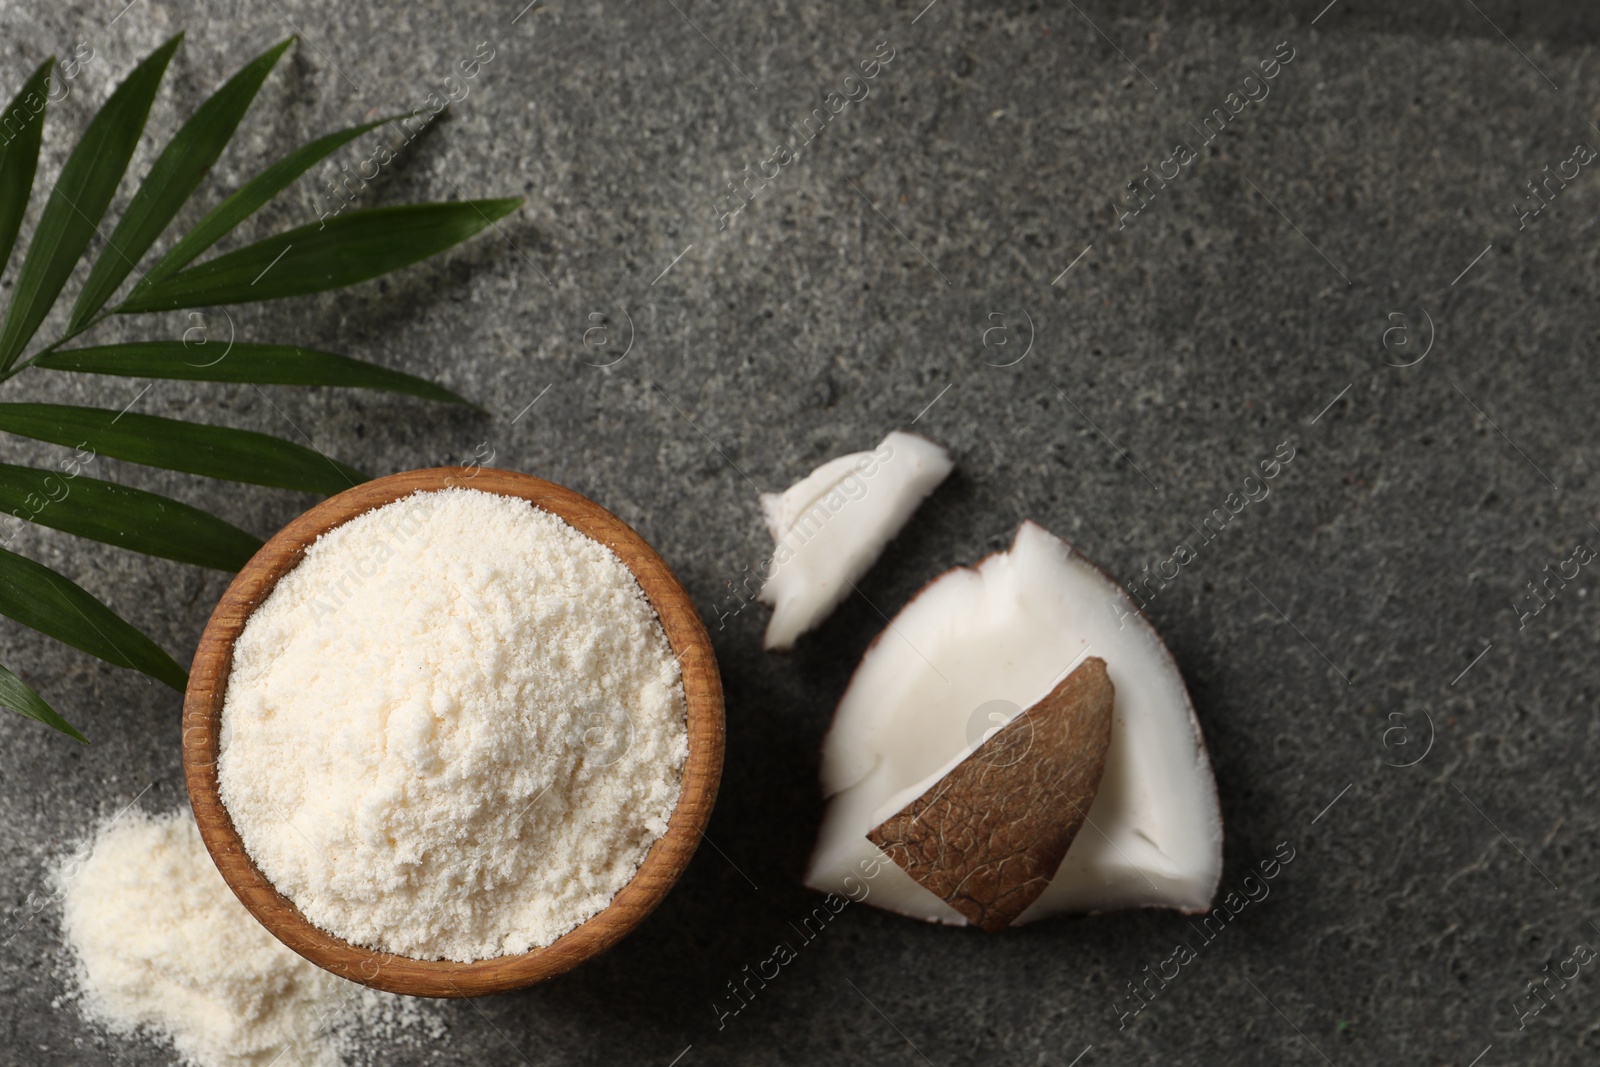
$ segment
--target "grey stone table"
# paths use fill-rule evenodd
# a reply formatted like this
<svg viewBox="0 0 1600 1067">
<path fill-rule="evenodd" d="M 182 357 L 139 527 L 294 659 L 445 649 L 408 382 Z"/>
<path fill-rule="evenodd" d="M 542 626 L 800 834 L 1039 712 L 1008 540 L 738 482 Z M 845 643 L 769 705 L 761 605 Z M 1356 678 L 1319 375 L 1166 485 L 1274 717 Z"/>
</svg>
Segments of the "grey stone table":
<svg viewBox="0 0 1600 1067">
<path fill-rule="evenodd" d="M 443 1007 L 448 1035 L 425 1048 L 369 1049 L 375 1063 L 663 1064 L 1574 1064 L 1600 1059 L 1600 971 L 1586 968 L 1533 1013 L 1527 987 L 1581 944 L 1596 946 L 1599 605 L 1587 568 L 1544 604 L 1527 583 L 1599 537 L 1600 444 L 1594 433 L 1598 176 L 1588 167 L 1537 201 L 1527 186 L 1600 140 L 1600 12 L 1561 0 L 1429 0 L 1398 15 L 1370 0 L 1031 3 L 595 2 L 414 4 L 7 0 L 0 8 L 0 67 L 8 95 L 45 54 L 93 50 L 46 138 L 44 173 L 134 60 L 177 29 L 188 29 L 135 170 L 211 86 L 273 39 L 300 34 L 207 188 L 227 190 L 270 154 L 354 120 L 423 106 L 462 58 L 492 54 L 466 92 L 372 181 L 361 202 L 524 194 L 528 203 L 502 227 L 433 263 L 327 297 L 233 311 L 248 336 L 312 343 L 433 377 L 486 406 L 486 416 L 371 393 L 17 378 L 10 396 L 75 400 L 278 432 L 380 473 L 478 456 L 575 486 L 631 521 L 671 561 L 711 624 L 728 691 L 728 769 L 706 847 L 663 907 L 611 954 L 542 989 Z M 1183 666 L 1210 743 L 1227 826 L 1225 890 L 1286 842 L 1295 860 L 1138 1013 L 1127 989 L 1195 935 L 1184 917 L 1158 912 L 1050 923 L 992 938 L 848 908 L 737 1015 L 724 1015 L 727 982 L 763 958 L 817 902 L 798 882 L 820 814 L 815 758 L 834 703 L 865 646 L 924 580 L 1006 544 L 1020 519 L 1037 519 L 1128 581 L 1162 561 L 1282 442 L 1296 450 L 1270 496 L 1243 509 L 1147 606 Z M 0 716 L 0 1059 L 6 1063 L 169 1062 L 160 1044 L 107 1039 L 66 1002 L 55 912 L 35 907 L 48 866 L 95 822 L 133 800 L 154 811 L 182 804 L 175 695 L 5 623 L 0 651 L 95 740 L 81 748 L 13 715 Z M 729 610 L 726 589 L 767 551 L 755 495 L 909 424 L 951 448 L 959 467 L 833 619 L 785 658 L 759 650 L 766 609 Z M 86 585 L 185 660 L 226 578 L 29 530 L 14 544 Z M 105 462 L 104 475 L 181 496 L 266 536 L 312 500 Z M 326 169 L 275 204 L 266 223 L 289 228 L 328 210 Z M 892 57 L 845 99 L 845 76 L 872 57 Z M 771 174 L 737 214 L 729 183 Z M 8 439 L 6 456 L 43 457 L 52 449 Z"/>
</svg>

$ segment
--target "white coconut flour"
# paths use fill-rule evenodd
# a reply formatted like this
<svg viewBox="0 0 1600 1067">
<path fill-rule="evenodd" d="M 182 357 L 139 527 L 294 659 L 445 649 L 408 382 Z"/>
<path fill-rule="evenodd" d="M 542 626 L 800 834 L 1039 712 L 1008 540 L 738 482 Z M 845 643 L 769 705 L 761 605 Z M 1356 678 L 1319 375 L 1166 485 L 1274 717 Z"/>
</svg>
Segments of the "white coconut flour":
<svg viewBox="0 0 1600 1067">
<path fill-rule="evenodd" d="M 631 573 L 611 550 L 523 500 L 467 489 L 417 493 L 362 515 L 322 536 L 251 615 L 236 644 L 222 718 L 219 769 L 222 800 L 258 869 L 318 927 L 355 944 L 416 958 L 467 961 L 523 952 L 550 943 L 604 908 L 631 877 L 677 806 L 687 742 L 682 678 L 656 614 Z"/>
<path fill-rule="evenodd" d="M 114 1033 L 147 1032 L 171 1041 L 186 1063 L 209 1067 L 336 1067 L 361 1036 L 381 1035 L 391 1042 L 408 1036 L 438 1038 L 443 1032 L 441 1016 L 414 999 L 376 992 L 325 972 L 279 943 L 247 911 L 228 888 L 206 852 L 188 808 L 154 818 L 132 809 L 107 824 L 60 868 L 64 932 L 75 953 L 83 1005 L 89 1015 Z"/>
</svg>

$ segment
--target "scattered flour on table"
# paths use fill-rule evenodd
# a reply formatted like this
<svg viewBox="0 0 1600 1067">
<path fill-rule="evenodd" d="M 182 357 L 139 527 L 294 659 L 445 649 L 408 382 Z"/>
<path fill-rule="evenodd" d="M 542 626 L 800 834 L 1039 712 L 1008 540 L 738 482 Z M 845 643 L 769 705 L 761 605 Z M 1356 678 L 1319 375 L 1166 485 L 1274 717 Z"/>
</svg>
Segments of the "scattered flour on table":
<svg viewBox="0 0 1600 1067">
<path fill-rule="evenodd" d="M 200 1067 L 337 1067 L 363 1036 L 399 1040 L 442 1036 L 442 1018 L 419 1001 L 368 989 L 325 972 L 279 943 L 248 912 L 228 888 L 207 853 L 188 808 L 158 817 L 131 809 L 106 825 L 56 872 L 62 891 L 64 933 L 76 956 L 81 1002 L 89 1016 L 114 1033 L 142 1031 L 171 1042 L 185 1062 Z"/>
<path fill-rule="evenodd" d="M 676 808 L 688 745 L 681 673 L 654 610 L 629 570 L 611 550 L 525 500 L 475 490 L 454 488 L 413 494 L 362 515 L 323 535 L 253 612 L 236 643 L 223 711 L 218 768 L 222 799 L 256 865 L 315 925 L 352 943 L 415 958 L 465 961 L 518 953 L 546 945 L 603 909 L 630 879 Z"/>
</svg>

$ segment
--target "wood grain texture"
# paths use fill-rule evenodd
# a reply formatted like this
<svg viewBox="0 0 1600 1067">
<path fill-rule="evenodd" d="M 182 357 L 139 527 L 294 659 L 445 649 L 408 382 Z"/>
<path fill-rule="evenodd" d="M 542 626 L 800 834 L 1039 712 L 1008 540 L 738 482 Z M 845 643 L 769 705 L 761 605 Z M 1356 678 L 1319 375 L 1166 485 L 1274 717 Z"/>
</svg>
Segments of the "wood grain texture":
<svg viewBox="0 0 1600 1067">
<path fill-rule="evenodd" d="M 1101 780 L 1110 743 L 1114 692 L 1103 658 L 1090 657 L 1041 700 L 1013 719 L 926 791 L 868 833 L 868 838 L 917 881 L 986 932 L 997 932 L 1009 926 L 1047 888 L 1087 816 Z"/>
<path fill-rule="evenodd" d="M 687 866 L 708 823 L 720 781 L 725 742 L 722 686 L 709 637 L 693 603 L 659 555 L 629 525 L 581 494 L 532 476 L 498 469 L 448 467 L 404 472 L 362 484 L 312 507 L 269 540 L 232 581 L 208 621 L 194 659 L 184 703 L 182 749 L 186 786 L 202 838 L 223 876 L 245 907 L 287 947 L 337 975 L 389 992 L 432 997 L 480 996 L 545 981 L 606 950 L 638 925 L 664 897 Z M 652 847 L 633 878 L 603 911 L 548 946 L 524 954 L 464 963 L 418 960 L 356 946 L 315 927 L 264 877 L 247 854 L 220 796 L 217 768 L 221 716 L 234 643 L 249 616 L 322 533 L 413 492 L 451 487 L 471 488 L 524 499 L 612 549 L 633 574 L 656 611 L 681 668 L 687 711 L 688 747 L 680 799 L 665 834 Z"/>
</svg>

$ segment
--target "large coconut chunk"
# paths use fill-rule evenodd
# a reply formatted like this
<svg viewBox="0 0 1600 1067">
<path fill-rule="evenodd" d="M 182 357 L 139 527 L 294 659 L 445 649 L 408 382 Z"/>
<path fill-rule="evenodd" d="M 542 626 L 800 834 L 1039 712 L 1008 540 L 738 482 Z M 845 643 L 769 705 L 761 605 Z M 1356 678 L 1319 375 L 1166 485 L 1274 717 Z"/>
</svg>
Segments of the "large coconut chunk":
<svg viewBox="0 0 1600 1067">
<path fill-rule="evenodd" d="M 761 503 L 766 523 L 775 543 L 770 570 L 757 598 L 775 608 L 763 642 L 768 650 L 789 650 L 800 635 L 820 623 L 850 592 L 855 582 L 869 569 L 923 499 L 948 475 L 953 465 L 946 450 L 921 436 L 894 431 L 873 451 L 845 455 L 827 462 L 781 494 L 761 494 Z"/>
<path fill-rule="evenodd" d="M 956 568 L 930 583 L 898 615 L 867 651 L 841 701 L 823 747 L 822 782 L 828 805 L 806 879 L 808 887 L 859 897 L 862 872 L 875 869 L 865 901 L 915 918 L 964 925 L 964 916 L 883 856 L 866 835 L 929 790 L 1013 718 L 1036 704 L 1089 655 L 1103 659 L 1116 695 L 1105 767 L 1086 819 L 1045 891 L 1015 920 L 1020 923 L 1061 913 L 1084 914 L 1147 906 L 1202 911 L 1209 907 L 1221 873 L 1221 822 L 1215 787 L 1200 728 L 1178 669 L 1158 635 L 1114 582 L 1065 543 L 1030 521 L 1023 523 L 1009 552 L 991 555 L 974 568 Z"/>
</svg>

